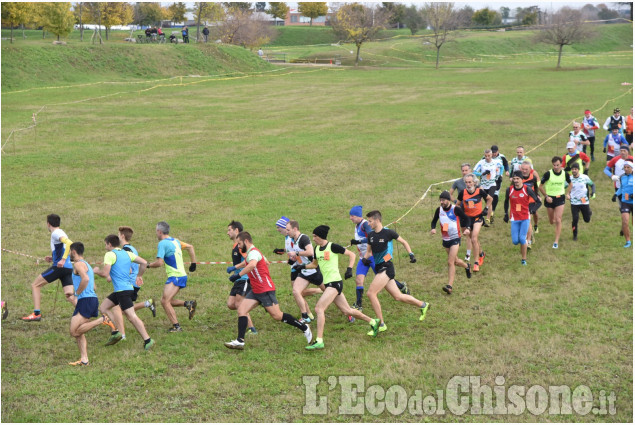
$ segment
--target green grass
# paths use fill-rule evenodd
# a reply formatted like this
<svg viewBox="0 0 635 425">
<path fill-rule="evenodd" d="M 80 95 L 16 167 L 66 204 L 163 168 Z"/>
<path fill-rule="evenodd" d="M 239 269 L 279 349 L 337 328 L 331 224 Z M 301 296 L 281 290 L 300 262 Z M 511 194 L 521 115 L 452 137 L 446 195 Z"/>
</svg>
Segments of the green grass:
<svg viewBox="0 0 635 425">
<path fill-rule="evenodd" d="M 632 419 L 632 275 L 632 251 L 622 249 L 616 205 L 610 202 L 611 186 L 598 159 L 589 173 L 599 189 L 591 224 L 582 223 L 578 243 L 570 241 L 570 212 L 566 209 L 560 250 L 551 250 L 553 231 L 542 208 L 539 234 L 527 268 L 522 270 L 517 247 L 513 247 L 499 207 L 494 226 L 481 232 L 487 263 L 470 282 L 458 273 L 453 297 L 443 295 L 447 261 L 439 239 L 427 233 L 441 186 L 393 227 L 409 242 L 419 261 L 411 265 L 402 247 L 396 253 L 397 277 L 408 282 L 414 295 L 432 303 L 424 324 L 417 321 L 417 310 L 380 295 L 389 330 L 370 340 L 362 323 L 349 324 L 332 306 L 327 313 L 324 352 L 308 353 L 299 331 L 271 320 L 260 308 L 252 313 L 260 334 L 249 338 L 245 352 L 231 352 L 221 345 L 236 336 L 236 314 L 225 307 L 230 284 L 222 265 L 201 265 L 190 277 L 183 299 L 198 299 L 199 311 L 191 322 L 178 310 L 185 333 L 172 335 L 162 310 L 154 320 L 148 310 L 138 312 L 157 344 L 151 353 L 143 352 L 138 334 L 127 324 L 128 341 L 104 348 L 107 332 L 100 328 L 87 334 L 91 366 L 77 371 L 65 364 L 77 358 L 77 346 L 67 333 L 72 310 L 52 284 L 43 288 L 43 322 L 27 324 L 18 319 L 32 308 L 30 281 L 46 267 L 29 258 L 2 252 L 2 299 L 9 301 L 10 317 L 2 323 L 2 420 L 8 422 L 170 422 L 459 421 L 628 421 Z M 632 81 L 632 57 L 603 52 L 570 59 L 568 70 L 553 72 L 554 62 L 536 62 L 530 55 L 478 64 L 461 60 L 437 72 L 412 65 L 397 69 L 295 68 L 223 78 L 198 78 L 138 84 L 143 77 L 120 69 L 121 79 L 135 84 L 101 84 L 11 93 L 3 86 L 1 139 L 5 142 L 11 130 L 29 125 L 32 113 L 47 105 L 38 117 L 37 131 L 20 132 L 5 146 L 2 161 L 2 247 L 40 257 L 49 253 L 45 214 L 57 212 L 71 240 L 85 242 L 89 262 L 103 259 L 103 238 L 122 224 L 135 228 L 133 243 L 145 259 L 155 257 L 155 223 L 164 219 L 172 225 L 174 236 L 194 244 L 199 261 L 228 261 L 231 244 L 224 233 L 230 220 L 240 220 L 266 255 L 283 243 L 273 224 L 283 214 L 299 220 L 303 232 L 328 223 L 331 241 L 347 244 L 354 230 L 347 213 L 354 204 L 383 211 L 386 223 L 396 220 L 418 201 L 429 184 L 457 177 L 460 163 L 478 161 L 483 149 L 496 142 L 508 157 L 519 143 L 531 150 L 590 108 L 594 110 L 629 90 L 620 83 Z M 486 415 L 444 416 L 339 415 L 339 388 L 328 391 L 328 376 L 364 375 L 367 386 L 400 384 L 411 394 L 435 395 L 455 375 L 479 375 L 489 385 L 501 374 L 509 385 L 588 385 L 596 395 L 602 390 L 616 393 L 616 416 L 508 416 Z M 302 376 L 320 375 L 319 396 L 328 396 L 328 415 L 302 415 L 305 400 Z M 282 310 L 297 315 L 286 264 L 270 266 Z M 55 81 L 19 81 L 14 56 L 35 57 L 3 46 L 3 84 L 8 71 L 10 87 L 44 86 Z M 547 171 L 551 156 L 563 153 L 567 132 L 562 132 L 530 155 L 539 171 Z M 148 272 L 140 297 L 160 297 L 165 276 L 161 269 Z M 633 95 L 628 94 L 596 111 L 597 118 L 604 120 L 616 105 L 627 111 Z M 391 66 L 410 58 L 396 49 L 375 50 Z M 77 81 L 98 81 L 102 71 L 86 69 Z M 97 280 L 99 299 L 109 294 L 109 283 Z M 352 304 L 354 283 L 348 280 L 344 292 Z M 591 82 L 594 89 L 579 94 Z"/>
</svg>

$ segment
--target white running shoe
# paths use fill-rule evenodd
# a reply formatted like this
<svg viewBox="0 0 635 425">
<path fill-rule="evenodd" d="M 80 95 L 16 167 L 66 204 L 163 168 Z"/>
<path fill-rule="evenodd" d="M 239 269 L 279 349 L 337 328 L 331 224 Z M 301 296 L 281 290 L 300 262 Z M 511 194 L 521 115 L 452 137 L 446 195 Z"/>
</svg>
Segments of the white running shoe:
<svg viewBox="0 0 635 425">
<path fill-rule="evenodd" d="M 228 348 L 232 349 L 243 350 L 245 345 L 245 343 L 237 340 L 234 340 L 230 342 L 226 342 L 224 345 Z"/>
<path fill-rule="evenodd" d="M 308 324 L 307 326 L 307 328 L 304 332 L 304 334 L 307 340 L 307 344 L 308 342 L 310 344 L 312 340 L 312 333 L 310 328 Z"/>
</svg>

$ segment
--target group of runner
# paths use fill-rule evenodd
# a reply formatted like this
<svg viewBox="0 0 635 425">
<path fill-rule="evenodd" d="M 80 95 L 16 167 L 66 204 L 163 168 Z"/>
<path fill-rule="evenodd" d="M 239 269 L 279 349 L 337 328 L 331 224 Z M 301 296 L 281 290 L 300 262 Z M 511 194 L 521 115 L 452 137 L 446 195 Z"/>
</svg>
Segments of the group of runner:
<svg viewBox="0 0 635 425">
<path fill-rule="evenodd" d="M 484 155 L 471 171 L 469 162 L 461 164 L 462 177 L 456 180 L 449 191 L 443 191 L 439 197 L 440 206 L 436 209 L 431 224 L 431 234 L 435 234 L 437 223 L 441 225 L 443 245 L 448 254 L 448 283 L 442 288 L 447 294 L 452 294 L 457 265 L 464 268 L 468 279 L 483 266 L 485 255 L 478 238 L 482 227 L 489 227 L 493 221 L 504 176 L 510 178 L 510 185 L 505 191 L 504 212 L 504 222 L 511 222 L 511 236 L 513 245 L 520 245 L 521 265 L 527 266 L 527 253 L 531 246 L 534 233 L 538 233 L 538 209 L 542 206 L 541 195 L 551 224 L 556 228 L 552 249 L 558 249 L 562 227 L 562 218 L 566 200 L 570 201 L 572 220 L 572 240 L 577 241 L 578 237 L 580 213 L 585 223 L 589 223 L 592 215 L 589 200 L 596 197 L 596 185 L 588 176 L 589 165 L 595 160 L 594 153 L 595 132 L 600 125 L 587 109 L 582 123 L 574 122 L 566 147 L 567 152 L 563 157 L 553 156 L 552 167 L 539 179 L 532 162 L 521 145 L 516 148 L 516 156 L 509 162 L 496 145 L 484 151 Z M 604 173 L 614 181 L 615 193 L 612 198 L 613 202 L 618 201 L 622 218 L 620 234 L 626 238 L 624 248 L 631 247 L 629 223 L 632 223 L 633 198 L 633 159 L 630 153 L 633 137 L 633 110 L 627 118 L 621 116 L 619 108 L 615 108 L 613 115 L 607 118 L 604 128 L 610 132 L 604 142 L 607 163 Z M 465 261 L 460 260 L 458 253 L 462 235 L 466 236 L 467 246 Z M 472 251 L 476 253 L 474 263 L 470 263 Z M 588 146 L 592 157 L 584 154 Z M 533 229 L 530 223 L 532 217 L 534 221 Z"/>
<path fill-rule="evenodd" d="M 237 338 L 224 344 L 230 349 L 244 349 L 246 333 L 257 334 L 249 312 L 261 304 L 272 318 L 299 329 L 307 340 L 306 350 L 324 349 L 325 310 L 334 303 L 350 323 L 360 319 L 370 324 L 368 335 L 374 337 L 387 329 L 378 295 L 384 288 L 395 300 L 417 307 L 420 321 L 425 319 L 430 304 L 412 296 L 406 283 L 397 281 L 393 261 L 393 240 L 399 242 L 407 251 L 412 264 L 417 260 L 407 241 L 395 231 L 383 226 L 381 212 L 374 210 L 363 216 L 362 206 L 356 204 L 348 213 L 355 227 L 349 246 L 356 246 L 359 258 L 355 269 L 356 301 L 350 306 L 343 292 L 343 281 L 352 278 L 357 255 L 344 246 L 328 241 L 329 226 L 321 225 L 313 229 L 311 237 L 300 232 L 299 222 L 283 216 L 276 222 L 276 228 L 285 238 L 284 248 L 273 249 L 276 255 L 285 255 L 291 268 L 290 279 L 300 318 L 281 311 L 276 295 L 276 287 L 269 272 L 269 261 L 254 244 L 251 234 L 237 221 L 230 221 L 226 233 L 233 243 L 231 252 L 232 264 L 226 270 L 232 283 L 226 306 L 238 314 Z M 571 203 L 573 241 L 577 240 L 580 213 L 587 224 L 592 217 L 589 200 L 595 198 L 596 186 L 587 174 L 594 157 L 594 131 L 600 126 L 587 109 L 583 123 L 573 123 L 565 155 L 552 157 L 552 168 L 539 178 L 522 146 L 516 147 L 516 156 L 509 162 L 494 144 L 471 170 L 469 163 L 461 164 L 462 177 L 454 182 L 450 191 L 442 191 L 431 224 L 431 234 L 436 234 L 436 226 L 440 223 L 443 246 L 448 253 L 448 283 L 441 289 L 452 295 L 457 266 L 463 268 L 468 279 L 484 265 L 485 253 L 479 241 L 480 228 L 492 226 L 504 179 L 510 178 L 510 185 L 504 191 L 504 222 L 510 222 L 513 245 L 520 245 L 522 266 L 527 265 L 527 255 L 534 233 L 538 233 L 538 210 L 544 202 L 550 222 L 555 228 L 554 250 L 559 248 L 565 199 Z M 142 337 L 145 351 L 155 344 L 135 311 L 146 307 L 156 316 L 154 299 L 136 303 L 146 269 L 165 267 L 167 277 L 160 302 L 172 325 L 168 332 L 182 332 L 174 307 L 185 307 L 191 320 L 198 306 L 196 300 L 183 301 L 175 298 L 188 282 L 183 260 L 183 250 L 188 251 L 191 263 L 188 271 L 195 272 L 197 264 L 194 247 L 171 236 L 169 223 L 158 222 L 155 229 L 158 241 L 156 259 L 150 263 L 138 256 L 137 250 L 130 244 L 134 231 L 128 226 L 119 227 L 118 233 L 106 236 L 103 266 L 93 268 L 84 260 L 84 243 L 71 241 L 60 227 L 61 219 L 57 214 L 49 214 L 45 223 L 51 235 L 51 255 L 45 258 L 53 265 L 36 278 L 31 285 L 34 309 L 23 321 L 41 321 L 41 287 L 59 279 L 67 301 L 75 307 L 69 333 L 77 340 L 81 359 L 68 364 L 78 366 L 89 365 L 85 333 L 103 324 L 112 330 L 106 345 L 113 345 L 125 338 L 124 314 Z M 614 182 L 615 192 L 612 201 L 618 201 L 622 218 L 621 233 L 626 238 L 625 249 L 631 246 L 629 224 L 632 220 L 633 202 L 632 114 L 625 120 L 616 108 L 603 127 L 611 132 L 604 141 L 607 163 L 604 173 Z M 94 285 L 95 274 L 113 284 L 113 292 L 99 305 Z M 364 279 L 370 270 L 375 273 L 366 293 L 376 318 L 363 314 Z M 314 294 L 321 295 L 315 307 L 316 319 L 312 314 L 306 297 Z M 348 265 L 343 280 L 339 270 L 339 255 L 348 257 Z M 463 234 L 467 239 L 466 257 L 462 261 L 458 255 Z M 309 323 L 317 321 L 317 334 L 314 340 Z M 3 319 L 8 313 L 5 301 L 1 304 Z M 591 158 L 584 153 L 589 146 Z"/>
</svg>

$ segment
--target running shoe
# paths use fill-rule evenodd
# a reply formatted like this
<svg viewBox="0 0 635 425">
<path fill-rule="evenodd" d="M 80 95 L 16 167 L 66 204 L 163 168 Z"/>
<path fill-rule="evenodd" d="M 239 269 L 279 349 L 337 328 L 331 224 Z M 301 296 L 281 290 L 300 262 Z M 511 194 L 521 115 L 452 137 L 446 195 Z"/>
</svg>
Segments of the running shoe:
<svg viewBox="0 0 635 425">
<path fill-rule="evenodd" d="M 258 334 L 258 333 L 255 327 L 254 327 L 247 329 L 247 334 L 251 334 L 254 335 Z"/>
<path fill-rule="evenodd" d="M 409 287 L 408 287 L 406 282 L 405 281 L 401 283 L 403 285 L 400 291 L 403 294 L 410 295 L 410 291 Z"/>
<path fill-rule="evenodd" d="M 302 323 L 304 323 L 308 325 L 312 321 L 310 317 L 305 317 L 307 318 L 301 318 L 300 321 Z"/>
<path fill-rule="evenodd" d="M 521 261 L 521 265 L 525 266 L 527 265 L 527 261 L 523 259 Z"/>
<path fill-rule="evenodd" d="M 475 263 L 473 266 L 473 267 L 472 271 L 474 272 L 478 272 L 480 271 L 480 267 L 478 263 Z"/>
<path fill-rule="evenodd" d="M 227 348 L 239 350 L 243 350 L 244 349 L 245 343 L 237 340 L 235 340 L 228 342 L 224 343 L 224 344 Z"/>
<path fill-rule="evenodd" d="M 471 279 L 472 275 L 469 264 L 468 262 L 468 267 L 465 268 L 466 273 L 466 277 L 469 279 Z"/>
<path fill-rule="evenodd" d="M 31 313 L 30 315 L 20 318 L 24 321 L 40 321 L 41 319 L 41 314 L 36 315 L 35 313 Z"/>
<path fill-rule="evenodd" d="M 483 265 L 485 256 L 485 253 L 483 252 L 481 252 L 479 256 L 479 265 Z"/>
<path fill-rule="evenodd" d="M 595 160 L 595 158 L 593 154 L 591 156 L 591 161 L 594 162 Z"/>
<path fill-rule="evenodd" d="M 573 234 L 573 241 L 577 241 L 578 239 L 577 234 Z"/>
<path fill-rule="evenodd" d="M 624 236 L 623 230 L 620 230 L 620 236 Z"/>
<path fill-rule="evenodd" d="M 380 332 L 385 332 L 387 330 L 387 326 L 384 322 L 384 324 L 379 326 L 378 330 L 378 334 Z"/>
<path fill-rule="evenodd" d="M 422 321 L 426 318 L 425 317 L 430 305 L 429 303 L 426 303 L 425 307 L 421 308 L 421 315 L 419 319 L 421 321 Z"/>
<path fill-rule="evenodd" d="M 119 342 L 122 338 L 123 337 L 121 333 L 117 331 L 115 334 L 112 334 L 105 345 L 106 346 L 108 346 L 113 345 Z"/>
<path fill-rule="evenodd" d="M 464 259 L 465 262 L 468 263 L 469 263 L 471 259 L 470 255 L 466 255 Z"/>
<path fill-rule="evenodd" d="M 448 284 L 449 285 L 446 285 L 442 288 L 444 292 L 445 292 L 449 295 L 453 294 L 452 293 L 452 286 Z"/>
<path fill-rule="evenodd" d="M 170 328 L 169 328 L 168 332 L 173 333 L 179 332 L 183 332 L 183 330 L 181 326 L 174 326 Z"/>
<path fill-rule="evenodd" d="M 4 301 L 1 302 L 2 314 L 2 320 L 5 320 L 8 316 L 8 312 L 7 303 Z"/>
<path fill-rule="evenodd" d="M 347 316 L 347 318 L 349 323 L 353 323 L 355 322 L 355 318 L 351 315 Z"/>
<path fill-rule="evenodd" d="M 351 308 L 355 309 L 361 312 L 362 310 L 362 306 L 357 304 L 358 303 L 353 303 L 355 304 L 351 305 Z"/>
<path fill-rule="evenodd" d="M 536 234 L 540 233 L 539 232 L 539 228 L 538 225 L 534 225 L 533 227 L 535 235 Z"/>
<path fill-rule="evenodd" d="M 558 243 L 554 242 L 552 248 L 554 249 L 558 249 Z"/>
<path fill-rule="evenodd" d="M 312 333 L 310 328 L 307 324 L 307 328 L 304 332 L 304 334 L 307 340 L 307 343 L 310 343 L 312 339 Z"/>
<path fill-rule="evenodd" d="M 490 219 L 490 223 L 493 224 L 494 224 L 494 218 L 495 214 L 493 211 Z"/>
<path fill-rule="evenodd" d="M 195 300 L 191 300 L 193 301 L 188 301 L 185 303 L 185 307 L 188 309 L 189 313 L 189 319 L 190 321 L 193 317 L 195 313 L 197 305 L 197 301 Z"/>
<path fill-rule="evenodd" d="M 75 362 L 71 362 L 67 364 L 69 365 L 74 366 L 88 366 L 89 364 L 89 362 L 83 362 L 81 359 Z"/>
<path fill-rule="evenodd" d="M 151 347 L 155 345 L 155 341 L 153 339 L 149 339 L 151 340 L 146 343 L 144 343 L 144 350 L 148 351 Z"/>
<path fill-rule="evenodd" d="M 313 344 L 311 344 L 305 347 L 306 350 L 313 350 L 324 349 L 324 344 L 325 343 L 321 342 L 314 341 Z"/>
<path fill-rule="evenodd" d="M 378 332 L 379 326 L 380 324 L 378 319 L 372 319 L 371 322 L 369 322 L 371 329 L 367 334 L 369 336 L 376 337 Z"/>
<path fill-rule="evenodd" d="M 152 313 L 153 317 L 156 317 L 156 308 L 154 300 L 151 298 L 149 299 L 148 300 L 149 305 L 148 307 Z"/>
<path fill-rule="evenodd" d="M 102 315 L 102 324 L 106 326 L 109 326 L 112 330 L 113 331 L 117 331 L 117 330 L 114 324 L 109 318 L 108 316 L 104 315 Z"/>
<path fill-rule="evenodd" d="M 532 243 L 531 241 L 527 241 L 527 249 L 530 250 L 532 249 Z"/>
<path fill-rule="evenodd" d="M 627 241 L 624 246 L 624 248 L 630 248 L 632 244 L 631 245 L 631 241 Z"/>
<path fill-rule="evenodd" d="M 490 219 L 485 218 L 484 220 L 483 227 L 490 227 Z"/>
<path fill-rule="evenodd" d="M 314 319 L 314 315 L 310 312 L 308 312 L 308 316 L 310 320 L 311 318 L 312 322 Z"/>
</svg>

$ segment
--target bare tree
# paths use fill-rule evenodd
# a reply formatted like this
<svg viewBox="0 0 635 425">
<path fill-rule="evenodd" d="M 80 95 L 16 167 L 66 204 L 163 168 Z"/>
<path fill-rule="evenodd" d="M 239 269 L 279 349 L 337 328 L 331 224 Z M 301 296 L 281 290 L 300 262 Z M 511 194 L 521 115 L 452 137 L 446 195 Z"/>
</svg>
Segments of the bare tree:
<svg viewBox="0 0 635 425">
<path fill-rule="evenodd" d="M 424 5 L 424 14 L 430 27 L 432 28 L 433 32 L 432 38 L 437 51 L 436 60 L 436 69 L 439 69 L 439 60 L 441 47 L 448 41 L 450 32 L 456 25 L 456 16 L 453 3 L 441 3 L 431 2 Z"/>
<path fill-rule="evenodd" d="M 331 23 L 332 27 L 336 34 L 346 40 L 355 43 L 357 50 L 355 65 L 357 66 L 359 61 L 359 55 L 361 47 L 364 42 L 372 40 L 379 31 L 384 28 L 388 20 L 388 16 L 385 10 L 367 6 L 357 3 L 343 5 L 338 11 Z"/>
<path fill-rule="evenodd" d="M 589 26 L 585 25 L 581 12 L 567 7 L 563 7 L 558 11 L 550 16 L 547 24 L 536 36 L 536 41 L 548 44 L 557 45 L 559 48 L 557 68 L 561 68 L 561 57 L 564 46 L 573 44 L 584 40 L 593 36 L 594 34 Z"/>
<path fill-rule="evenodd" d="M 273 28 L 265 21 L 260 18 L 260 15 L 254 15 L 252 10 L 237 8 L 228 9 L 219 26 L 220 39 L 224 43 L 239 45 L 251 49 L 260 46 L 269 42 L 273 35 Z"/>
</svg>

